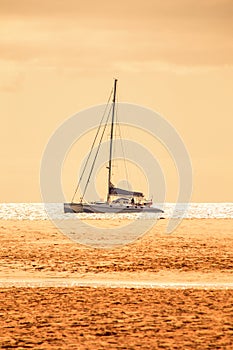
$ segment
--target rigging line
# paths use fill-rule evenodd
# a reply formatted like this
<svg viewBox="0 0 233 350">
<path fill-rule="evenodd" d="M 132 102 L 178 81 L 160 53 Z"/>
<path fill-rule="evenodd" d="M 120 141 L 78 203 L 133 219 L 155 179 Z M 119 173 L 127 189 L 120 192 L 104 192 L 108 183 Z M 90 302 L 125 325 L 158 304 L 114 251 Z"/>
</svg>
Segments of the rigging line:
<svg viewBox="0 0 233 350">
<path fill-rule="evenodd" d="M 72 204 L 73 202 L 73 201 L 80 186 L 80 184 L 86 169 L 88 163 L 92 152 L 97 138 L 104 118 L 111 98 L 113 93 L 113 89 L 111 89 L 110 95 L 107 102 L 104 112 L 102 117 L 94 139 L 87 159 L 84 166 L 82 173 L 80 177 L 71 201 Z"/>
<path fill-rule="evenodd" d="M 92 166 L 87 180 L 81 199 L 81 203 L 83 199 L 85 194 L 91 177 L 95 164 L 100 148 L 102 141 L 106 128 L 106 127 L 108 123 L 109 118 L 112 110 L 112 105 L 109 111 L 107 119 L 105 124 L 104 127 L 99 143 L 97 149 L 94 160 L 92 164 Z"/>
<path fill-rule="evenodd" d="M 118 108 L 116 111 L 116 116 L 117 124 L 119 131 L 119 135 L 122 151 L 124 163 L 126 179 L 127 183 L 128 190 L 130 190 L 129 185 L 129 180 L 127 167 L 126 162 L 125 152 L 123 144 L 122 135 L 119 121 L 118 114 Z M 117 105 L 118 107 L 118 104 Z"/>
</svg>

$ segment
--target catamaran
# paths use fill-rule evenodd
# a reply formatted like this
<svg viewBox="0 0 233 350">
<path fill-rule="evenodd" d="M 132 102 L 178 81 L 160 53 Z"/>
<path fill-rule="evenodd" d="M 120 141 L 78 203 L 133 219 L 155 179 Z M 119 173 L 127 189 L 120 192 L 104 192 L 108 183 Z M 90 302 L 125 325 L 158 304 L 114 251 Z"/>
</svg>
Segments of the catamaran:
<svg viewBox="0 0 233 350">
<path fill-rule="evenodd" d="M 93 143 L 88 157 L 72 199 L 70 203 L 64 203 L 64 212 L 67 213 L 134 213 L 146 212 L 153 213 L 163 213 L 162 210 L 153 206 L 152 200 L 147 200 L 142 192 L 128 190 L 116 187 L 112 182 L 112 169 L 113 153 L 114 131 L 116 122 L 115 118 L 116 108 L 116 101 L 117 79 L 114 79 L 113 96 L 112 100 L 111 117 L 110 143 L 109 150 L 108 170 L 107 189 L 108 187 L 106 201 L 87 202 L 84 198 L 85 193 L 91 177 L 96 157 L 95 157 L 88 176 L 87 177 L 87 181 L 81 198 L 79 202 L 73 201 L 78 190 L 86 168 L 87 163 L 90 158 L 90 155 L 93 150 L 94 143 Z M 103 133 L 104 133 L 107 123 L 106 121 Z M 99 134 L 101 122 L 97 132 Z M 97 134 L 94 140 L 95 143 Z"/>
</svg>

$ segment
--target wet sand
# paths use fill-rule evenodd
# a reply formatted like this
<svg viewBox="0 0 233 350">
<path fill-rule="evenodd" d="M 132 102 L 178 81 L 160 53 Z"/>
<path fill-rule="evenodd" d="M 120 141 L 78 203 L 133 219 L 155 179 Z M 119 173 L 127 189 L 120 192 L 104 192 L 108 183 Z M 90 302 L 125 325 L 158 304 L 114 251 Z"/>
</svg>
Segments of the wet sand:
<svg viewBox="0 0 233 350">
<path fill-rule="evenodd" d="M 163 348 L 172 349 L 231 349 L 233 336 L 233 233 L 231 219 L 187 219 L 170 235 L 164 234 L 167 220 L 160 220 L 155 227 L 140 239 L 135 242 L 117 249 L 95 249 L 74 243 L 64 236 L 49 221 L 0 221 L 0 293 L 1 297 L 0 318 L 0 348 L 77 349 L 158 349 Z M 111 222 L 101 220 L 101 225 L 111 225 Z"/>
</svg>

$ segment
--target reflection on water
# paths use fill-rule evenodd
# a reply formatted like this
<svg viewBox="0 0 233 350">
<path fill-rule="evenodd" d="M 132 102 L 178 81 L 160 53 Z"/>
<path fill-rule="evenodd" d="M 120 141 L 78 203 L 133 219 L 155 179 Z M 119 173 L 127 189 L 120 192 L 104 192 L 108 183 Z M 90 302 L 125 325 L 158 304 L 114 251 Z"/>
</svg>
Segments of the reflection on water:
<svg viewBox="0 0 233 350">
<path fill-rule="evenodd" d="M 102 219 L 100 218 L 109 219 L 117 218 L 124 219 L 153 219 L 157 214 L 142 213 L 140 214 L 84 214 L 86 213 L 78 214 L 64 214 L 63 209 L 63 203 L 56 203 L 46 204 L 46 210 L 44 203 L 2 203 L 0 206 L 0 219 L 9 220 L 7 219 L 26 220 L 48 220 L 48 215 L 45 210 L 49 212 L 49 216 L 55 219 L 61 220 L 86 218 L 91 219 Z M 186 218 L 233 218 L 233 203 L 190 203 L 184 216 Z M 156 204 L 156 207 L 164 209 L 164 214 L 161 215 L 165 218 L 177 217 L 182 216 L 186 205 L 179 204 L 178 206 L 173 203 L 165 203 L 163 206 Z M 175 214 L 174 211 L 175 205 L 176 207 Z"/>
</svg>

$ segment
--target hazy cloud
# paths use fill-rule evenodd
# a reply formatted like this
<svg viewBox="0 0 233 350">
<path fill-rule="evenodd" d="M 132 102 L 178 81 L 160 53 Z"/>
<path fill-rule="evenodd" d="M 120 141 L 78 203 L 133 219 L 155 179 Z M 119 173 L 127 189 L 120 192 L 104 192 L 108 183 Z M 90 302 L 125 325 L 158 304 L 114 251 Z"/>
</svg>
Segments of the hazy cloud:
<svg viewBox="0 0 233 350">
<path fill-rule="evenodd" d="M 233 22 L 233 2 L 228 0 L 190 1 L 183 0 L 171 1 L 119 1 L 115 3 L 102 0 L 97 2 L 89 1 L 85 2 L 52 0 L 47 2 L 23 0 L 19 1 L 9 0 L 1 0 L 1 31 L 0 54 L 2 60 L 13 62 L 20 67 L 30 64 L 36 69 L 41 68 L 73 69 L 90 70 L 104 67 L 108 69 L 125 66 L 134 69 L 135 65 L 152 69 L 159 66 L 172 67 L 180 65 L 184 67 L 197 66 L 233 65 L 233 44 L 232 40 Z"/>
<path fill-rule="evenodd" d="M 179 17 L 177 18 L 186 17 L 203 17 L 208 20 L 208 18 L 232 18 L 233 10 L 233 4 L 231 0 L 175 0 L 167 0 L 163 1 L 157 0 L 146 0 L 142 2 L 141 0 L 120 0 L 116 2 L 105 0 L 100 0 L 96 2 L 89 0 L 84 1 L 70 0 L 65 1 L 59 0 L 42 1 L 38 0 L 1 0 L 1 16 L 32 16 L 36 17 L 47 16 L 56 17 L 58 16 L 63 17 L 67 16 L 72 17 L 93 16 L 114 18 L 119 17 L 126 17 L 130 19 L 134 17 L 143 18 Z"/>
</svg>

